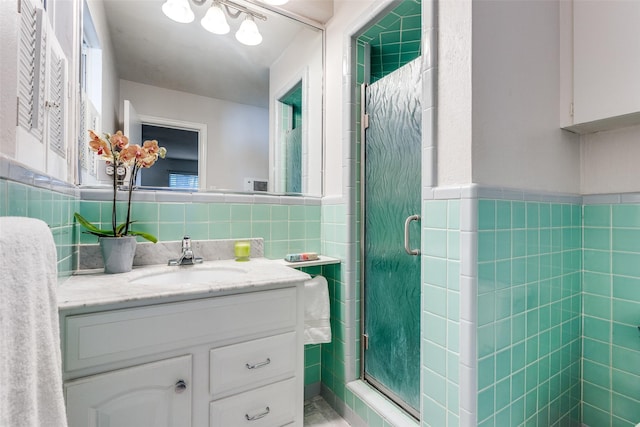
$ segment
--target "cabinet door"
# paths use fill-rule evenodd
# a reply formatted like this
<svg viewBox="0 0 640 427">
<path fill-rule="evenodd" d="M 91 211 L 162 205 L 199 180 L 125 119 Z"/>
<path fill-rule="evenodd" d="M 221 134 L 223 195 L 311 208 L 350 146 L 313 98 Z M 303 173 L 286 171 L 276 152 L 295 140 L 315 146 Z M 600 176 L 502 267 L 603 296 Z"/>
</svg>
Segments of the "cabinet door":
<svg viewBox="0 0 640 427">
<path fill-rule="evenodd" d="M 574 124 L 583 123 L 640 113 L 640 38 L 637 25 L 640 21 L 640 1 L 595 1 L 575 0 L 573 4 L 574 86 Z M 637 118 L 626 124 L 637 124 L 640 120 Z"/>
<path fill-rule="evenodd" d="M 191 355 L 183 356 L 70 381 L 65 384 L 65 392 L 69 427 L 187 427 L 191 425 Z"/>
</svg>

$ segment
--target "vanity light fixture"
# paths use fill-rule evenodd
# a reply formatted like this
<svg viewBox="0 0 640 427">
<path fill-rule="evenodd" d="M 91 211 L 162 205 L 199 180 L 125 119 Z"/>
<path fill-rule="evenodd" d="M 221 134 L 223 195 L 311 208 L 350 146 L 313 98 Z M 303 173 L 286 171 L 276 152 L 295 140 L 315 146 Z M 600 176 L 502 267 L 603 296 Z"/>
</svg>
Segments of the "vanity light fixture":
<svg viewBox="0 0 640 427">
<path fill-rule="evenodd" d="M 180 23 L 189 23 L 193 21 L 195 16 L 189 5 L 188 0 L 168 0 L 163 4 L 162 9 L 163 13 L 168 17 L 173 20 Z"/>
<path fill-rule="evenodd" d="M 255 18 L 262 20 L 267 20 L 266 16 L 252 10 L 230 0 L 213 0 L 211 6 L 207 11 L 200 24 L 208 31 L 215 34 L 226 34 L 230 31 L 230 27 L 227 21 L 227 15 L 231 18 L 235 19 L 244 14 L 245 17 L 236 34 L 236 39 L 243 44 L 251 46 L 257 45 L 262 42 L 262 37 L 255 22 Z M 166 0 L 162 7 L 162 9 L 166 16 L 175 21 L 181 23 L 189 23 L 193 21 L 195 16 L 189 4 L 189 0 Z M 200 6 L 205 4 L 208 0 L 191 0 L 195 5 Z M 281 0 L 271 0 L 274 1 L 283 1 Z"/>
<path fill-rule="evenodd" d="M 221 35 L 226 34 L 230 31 L 230 27 L 227 21 L 223 10 L 219 2 L 214 1 L 211 7 L 210 7 L 201 21 L 201 25 L 208 31 L 212 33 Z"/>
<path fill-rule="evenodd" d="M 247 15 L 235 35 L 237 40 L 242 43 L 246 45 L 252 46 L 260 44 L 262 41 L 262 37 L 258 30 L 256 23 L 251 15 Z"/>
<path fill-rule="evenodd" d="M 268 4 L 277 6 L 286 4 L 289 0 L 262 0 L 263 2 Z"/>
</svg>

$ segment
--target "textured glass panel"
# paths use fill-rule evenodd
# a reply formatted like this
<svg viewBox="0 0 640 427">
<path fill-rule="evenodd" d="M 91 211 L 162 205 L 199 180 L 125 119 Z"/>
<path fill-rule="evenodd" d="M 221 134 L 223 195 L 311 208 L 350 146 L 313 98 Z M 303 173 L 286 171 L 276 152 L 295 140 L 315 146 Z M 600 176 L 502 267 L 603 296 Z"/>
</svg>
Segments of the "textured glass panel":
<svg viewBox="0 0 640 427">
<path fill-rule="evenodd" d="M 367 111 L 370 117 L 365 146 L 365 305 L 365 326 L 369 339 L 369 348 L 365 354 L 365 373 L 418 411 L 420 406 L 420 256 L 408 255 L 404 249 L 404 223 L 408 216 L 420 213 L 421 153 L 421 109 L 419 96 L 421 89 L 419 60 L 415 60 L 370 86 L 367 95 Z M 417 221 L 411 224 L 411 248 L 419 248 L 420 227 Z"/>
<path fill-rule="evenodd" d="M 301 126 L 300 126 L 289 131 L 286 137 L 286 192 L 301 193 L 302 191 L 301 180 L 302 174 L 301 170 L 302 160 L 302 137 Z"/>
</svg>

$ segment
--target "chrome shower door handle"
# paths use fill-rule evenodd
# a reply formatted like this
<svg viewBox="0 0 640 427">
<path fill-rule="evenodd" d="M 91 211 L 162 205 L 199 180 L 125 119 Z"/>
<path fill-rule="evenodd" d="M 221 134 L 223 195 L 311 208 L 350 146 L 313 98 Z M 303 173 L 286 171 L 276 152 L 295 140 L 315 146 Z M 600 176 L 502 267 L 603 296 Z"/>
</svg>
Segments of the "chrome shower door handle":
<svg viewBox="0 0 640 427">
<path fill-rule="evenodd" d="M 410 255 L 420 255 L 420 249 L 410 249 L 410 237 L 409 226 L 412 221 L 420 221 L 420 215 L 411 215 L 405 220 L 404 231 L 404 243 L 405 251 Z"/>
</svg>

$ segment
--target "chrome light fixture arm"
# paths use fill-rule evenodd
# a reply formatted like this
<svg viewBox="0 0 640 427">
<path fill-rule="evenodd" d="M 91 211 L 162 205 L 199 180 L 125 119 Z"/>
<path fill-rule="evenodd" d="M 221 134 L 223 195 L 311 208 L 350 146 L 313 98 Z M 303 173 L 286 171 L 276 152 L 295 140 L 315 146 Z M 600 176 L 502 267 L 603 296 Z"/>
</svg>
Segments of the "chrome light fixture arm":
<svg viewBox="0 0 640 427">
<path fill-rule="evenodd" d="M 253 17 L 261 20 L 266 21 L 267 17 L 264 15 L 247 8 L 230 0 L 215 0 L 213 1 L 225 6 L 225 9 L 229 16 L 235 19 L 239 17 L 242 13 L 253 16 Z M 236 10 L 232 13 L 231 9 Z"/>
</svg>

